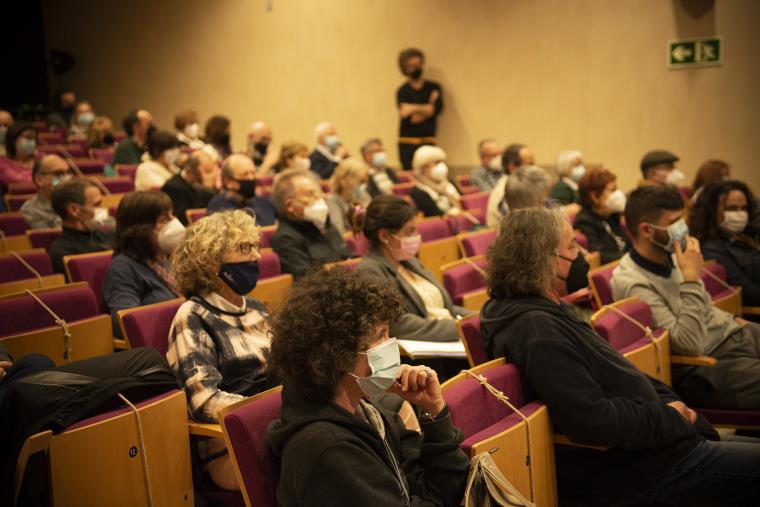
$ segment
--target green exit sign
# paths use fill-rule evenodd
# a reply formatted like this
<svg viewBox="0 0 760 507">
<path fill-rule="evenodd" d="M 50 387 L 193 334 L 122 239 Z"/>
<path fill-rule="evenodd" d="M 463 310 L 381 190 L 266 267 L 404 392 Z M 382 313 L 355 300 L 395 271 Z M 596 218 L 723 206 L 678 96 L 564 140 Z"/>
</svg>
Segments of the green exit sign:
<svg viewBox="0 0 760 507">
<path fill-rule="evenodd" d="M 705 66 L 720 65 L 722 62 L 722 40 L 719 36 L 718 37 L 706 38 L 679 40 L 671 40 L 668 44 L 668 66 L 672 68 L 685 68 L 699 66 Z"/>
</svg>

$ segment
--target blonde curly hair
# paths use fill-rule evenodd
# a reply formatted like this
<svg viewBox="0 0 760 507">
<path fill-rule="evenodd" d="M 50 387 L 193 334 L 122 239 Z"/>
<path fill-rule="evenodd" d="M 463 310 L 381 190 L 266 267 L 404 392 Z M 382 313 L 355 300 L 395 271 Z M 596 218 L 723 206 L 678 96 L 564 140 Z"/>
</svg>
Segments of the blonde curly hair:
<svg viewBox="0 0 760 507">
<path fill-rule="evenodd" d="M 172 267 L 176 281 L 185 296 L 201 295 L 218 289 L 222 282 L 216 275 L 225 254 L 242 242 L 250 242 L 258 249 L 260 234 L 253 215 L 245 210 L 235 210 L 233 211 L 222 211 L 206 216 L 188 228 L 184 240 L 175 251 L 172 257 Z"/>
</svg>

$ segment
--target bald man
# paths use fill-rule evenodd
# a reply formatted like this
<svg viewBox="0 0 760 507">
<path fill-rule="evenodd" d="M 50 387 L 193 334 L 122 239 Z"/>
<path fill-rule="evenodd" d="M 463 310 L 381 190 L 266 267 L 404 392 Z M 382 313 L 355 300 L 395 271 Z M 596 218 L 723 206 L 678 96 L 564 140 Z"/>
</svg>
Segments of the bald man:
<svg viewBox="0 0 760 507">
<path fill-rule="evenodd" d="M 154 128 L 152 124 L 152 116 L 150 112 L 141 109 L 132 111 L 123 121 L 123 127 L 128 136 L 128 138 L 118 144 L 115 150 L 113 164 L 139 164 L 143 154 L 146 150 L 147 141 L 150 133 Z"/>
<path fill-rule="evenodd" d="M 311 170 L 317 174 L 321 179 L 329 179 L 340 161 L 348 156 L 348 151 L 341 143 L 336 129 L 334 125 L 328 122 L 323 122 L 318 124 L 315 130 L 316 147 L 309 156 L 311 163 Z"/>
<path fill-rule="evenodd" d="M 257 225 L 261 226 L 274 225 L 276 216 L 274 204 L 270 198 L 256 195 L 256 170 L 252 160 L 245 154 L 232 154 L 223 162 L 221 175 L 222 181 L 222 191 L 213 198 L 207 208 L 208 213 L 228 209 L 243 209 L 247 208 L 254 212 Z"/>
<path fill-rule="evenodd" d="M 5 139 L 6 134 L 9 128 L 13 123 L 13 117 L 9 111 L 4 110 L 0 110 L 0 156 L 6 156 Z"/>
<path fill-rule="evenodd" d="M 24 216 L 29 229 L 60 227 L 62 222 L 61 218 L 53 209 L 51 202 L 51 196 L 54 188 L 73 177 L 68 163 L 58 155 L 52 154 L 35 161 L 32 170 L 32 179 L 37 188 L 37 193 L 34 197 L 23 204 L 20 211 Z"/>
<path fill-rule="evenodd" d="M 180 172 L 166 181 L 160 190 L 169 195 L 173 203 L 173 213 L 185 226 L 188 222 L 186 210 L 198 208 L 206 208 L 216 193 L 220 171 L 219 166 L 212 156 L 204 151 L 199 150 L 192 153 L 184 163 Z"/>
</svg>

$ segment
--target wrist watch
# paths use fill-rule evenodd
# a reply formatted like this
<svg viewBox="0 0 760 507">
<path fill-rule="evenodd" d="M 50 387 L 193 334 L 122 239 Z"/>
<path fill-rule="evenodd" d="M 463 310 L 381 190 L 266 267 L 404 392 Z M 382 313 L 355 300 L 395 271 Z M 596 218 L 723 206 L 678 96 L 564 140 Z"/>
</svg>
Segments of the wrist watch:
<svg viewBox="0 0 760 507">
<path fill-rule="evenodd" d="M 444 404 L 444 408 L 436 415 L 434 415 L 423 409 L 420 414 L 420 420 L 427 422 L 434 422 L 439 420 L 447 416 L 449 412 L 448 406 Z"/>
</svg>

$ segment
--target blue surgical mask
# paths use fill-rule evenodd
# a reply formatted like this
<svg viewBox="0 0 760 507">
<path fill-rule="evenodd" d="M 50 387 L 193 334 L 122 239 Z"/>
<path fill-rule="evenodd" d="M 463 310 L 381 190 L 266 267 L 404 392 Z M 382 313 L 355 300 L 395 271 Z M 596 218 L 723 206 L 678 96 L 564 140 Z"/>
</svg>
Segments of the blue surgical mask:
<svg viewBox="0 0 760 507">
<path fill-rule="evenodd" d="M 667 227 L 663 227 L 653 224 L 648 224 L 657 229 L 667 231 L 669 238 L 668 242 L 665 244 L 659 242 L 653 238 L 652 242 L 666 251 L 670 253 L 675 253 L 675 243 L 680 242 L 682 250 L 686 248 L 686 239 L 689 234 L 689 229 L 685 220 L 682 217 L 681 219 Z"/>
<path fill-rule="evenodd" d="M 381 169 L 385 167 L 386 163 L 386 159 L 387 157 L 385 152 L 375 152 L 372 157 L 372 166 L 376 168 Z"/>
<path fill-rule="evenodd" d="M 339 144 L 339 138 L 335 135 L 325 136 L 325 145 L 328 149 L 332 151 L 336 150 Z"/>
<path fill-rule="evenodd" d="M 21 153 L 28 156 L 34 154 L 36 150 L 37 145 L 36 140 L 27 138 L 22 138 L 19 140 L 19 144 L 18 148 Z"/>
<path fill-rule="evenodd" d="M 356 379 L 358 384 L 363 393 L 369 398 L 383 394 L 391 387 L 396 380 L 401 365 L 400 358 L 400 351 L 396 338 L 392 338 L 364 352 L 359 352 L 367 355 L 368 364 L 372 372 L 369 376 L 361 378 L 350 372 L 348 373 Z"/>
<path fill-rule="evenodd" d="M 235 263 L 226 263 L 221 265 L 218 275 L 234 292 L 240 295 L 245 295 L 251 292 L 255 288 L 260 275 L 259 264 L 257 261 L 246 261 Z"/>
</svg>

